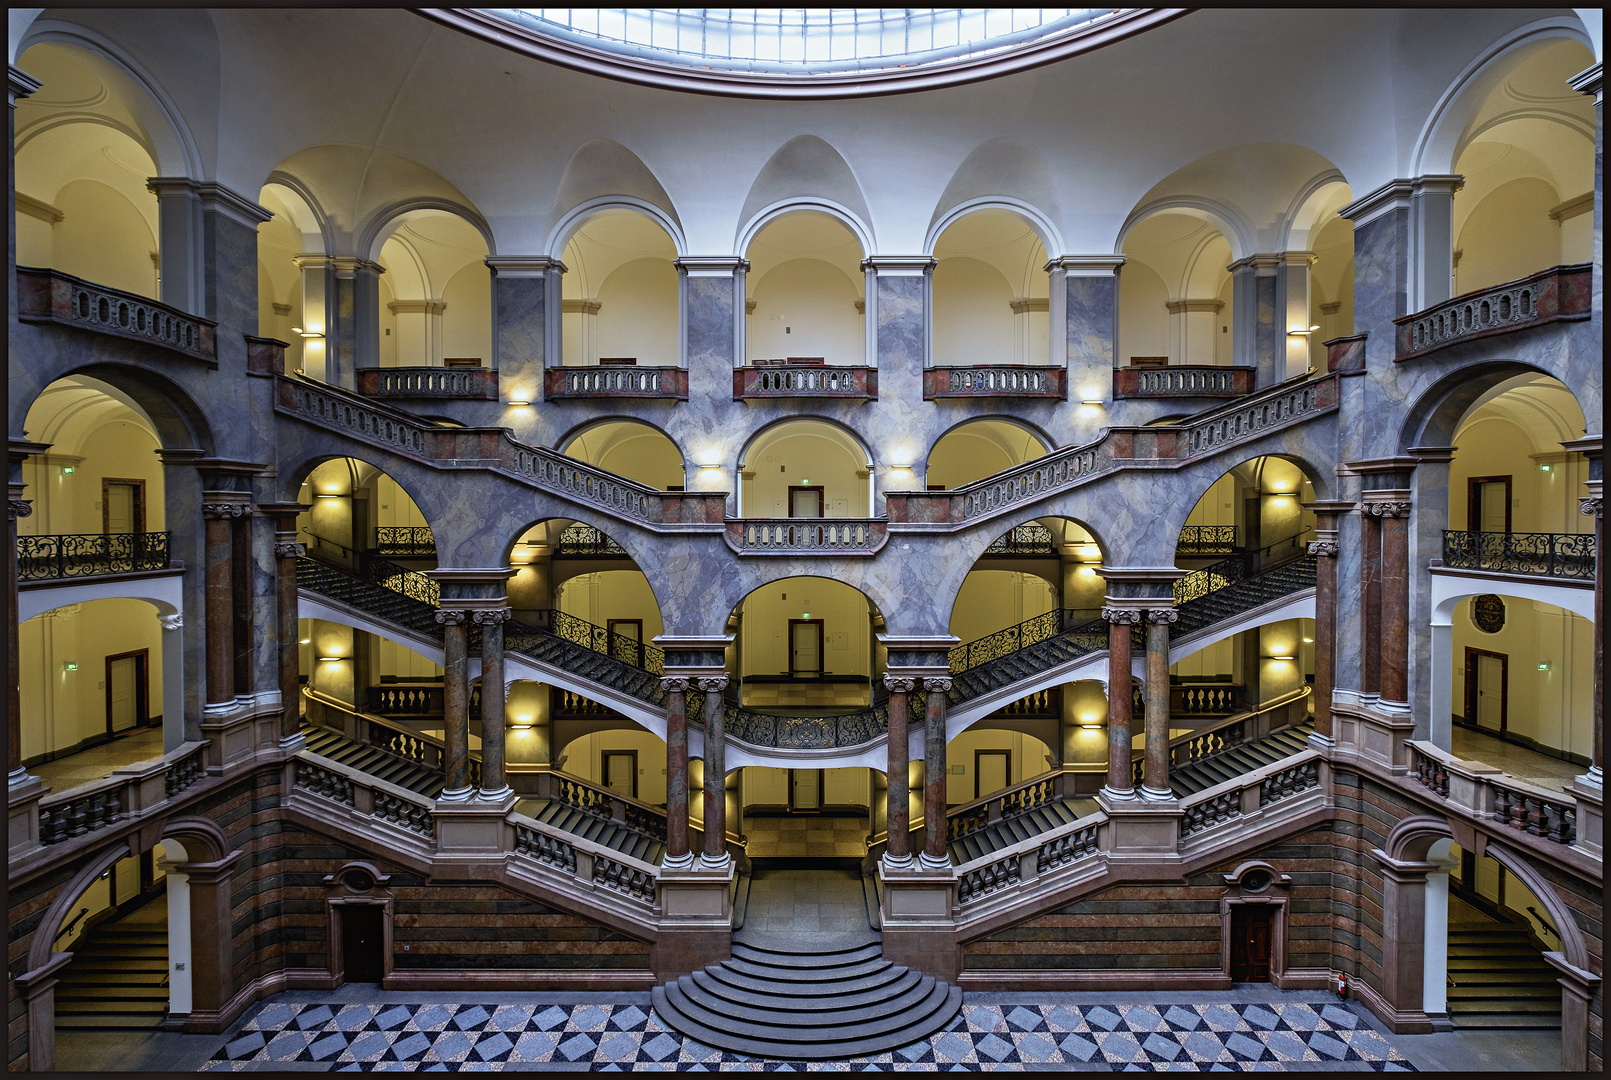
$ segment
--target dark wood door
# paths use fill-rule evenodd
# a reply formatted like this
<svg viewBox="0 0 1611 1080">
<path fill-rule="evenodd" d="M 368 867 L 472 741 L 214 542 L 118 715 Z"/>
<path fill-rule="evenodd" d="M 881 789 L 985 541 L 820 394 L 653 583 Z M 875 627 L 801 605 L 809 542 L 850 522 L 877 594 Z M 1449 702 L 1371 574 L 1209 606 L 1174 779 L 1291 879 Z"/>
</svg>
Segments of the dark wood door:
<svg viewBox="0 0 1611 1080">
<path fill-rule="evenodd" d="M 1273 909 L 1263 904 L 1238 904 L 1231 907 L 1231 923 L 1230 976 L 1234 982 L 1268 982 L 1270 973 L 1271 934 Z"/>
<path fill-rule="evenodd" d="M 342 947 L 345 983 L 380 983 L 383 977 L 383 959 L 382 906 L 373 904 L 341 904 Z"/>
<path fill-rule="evenodd" d="M 797 486 L 789 488 L 789 517 L 794 518 L 821 518 L 824 512 L 823 493 L 823 486 Z"/>
</svg>

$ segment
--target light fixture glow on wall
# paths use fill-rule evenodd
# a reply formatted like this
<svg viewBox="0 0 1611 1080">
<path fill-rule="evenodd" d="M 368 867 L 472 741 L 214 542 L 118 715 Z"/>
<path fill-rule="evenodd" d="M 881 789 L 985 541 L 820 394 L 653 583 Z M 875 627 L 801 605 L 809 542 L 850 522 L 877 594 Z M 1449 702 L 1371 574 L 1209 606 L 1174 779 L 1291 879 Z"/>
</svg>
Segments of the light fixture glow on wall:
<svg viewBox="0 0 1611 1080">
<path fill-rule="evenodd" d="M 1288 336 L 1302 336 L 1306 337 L 1320 329 L 1320 325 L 1314 325 L 1304 329 L 1300 328 L 1296 329 L 1292 329 L 1288 331 Z"/>
<path fill-rule="evenodd" d="M 1301 639 L 1305 643 L 1313 643 L 1314 639 L 1309 637 L 1305 637 Z"/>
<path fill-rule="evenodd" d="M 303 645 L 310 644 L 312 639 L 300 639 L 298 644 Z"/>
<path fill-rule="evenodd" d="M 322 656 L 318 658 L 320 662 L 338 662 L 343 660 L 346 658 L 339 656 Z"/>
<path fill-rule="evenodd" d="M 1550 662 L 1547 661 L 1538 663 L 1536 670 L 1548 672 L 1551 668 Z"/>
<path fill-rule="evenodd" d="M 62 663 L 62 670 L 64 673 L 78 670 L 78 665 L 76 662 L 68 661 Z"/>
<path fill-rule="evenodd" d="M 1292 655 L 1273 655 L 1268 658 L 1275 661 L 1284 661 L 1288 662 L 1295 661 L 1296 657 Z"/>
<path fill-rule="evenodd" d="M 530 407 L 531 402 L 528 398 L 514 397 L 509 398 L 509 406 L 516 408 L 525 408 Z"/>
</svg>

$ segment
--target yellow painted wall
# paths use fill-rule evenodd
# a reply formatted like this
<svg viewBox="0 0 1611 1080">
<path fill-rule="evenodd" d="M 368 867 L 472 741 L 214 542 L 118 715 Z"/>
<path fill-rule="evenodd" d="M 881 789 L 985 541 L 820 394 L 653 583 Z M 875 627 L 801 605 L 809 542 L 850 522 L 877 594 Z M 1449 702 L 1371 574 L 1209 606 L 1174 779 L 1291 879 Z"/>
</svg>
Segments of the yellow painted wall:
<svg viewBox="0 0 1611 1080">
<path fill-rule="evenodd" d="M 746 454 L 742 512 L 745 517 L 789 517 L 788 488 L 806 484 L 822 487 L 824 517 L 867 517 L 869 481 L 866 475 L 867 457 L 842 445 L 839 440 L 814 433 L 789 434 L 785 428 L 777 438 L 766 438 Z"/>
<path fill-rule="evenodd" d="M 1057 595 L 1051 583 L 1038 576 L 1012 571 L 985 570 L 971 572 L 964 580 L 951 614 L 950 632 L 964 642 L 969 642 L 1053 610 L 1057 605 Z"/>
<path fill-rule="evenodd" d="M 1498 633 L 1489 634 L 1477 629 L 1471 618 L 1471 599 L 1459 602 L 1452 617 L 1453 664 L 1450 705 L 1457 716 L 1465 713 L 1466 650 L 1468 646 L 1508 656 L 1508 730 L 1551 749 L 1563 750 L 1585 757 L 1592 755 L 1592 713 L 1593 629 L 1590 621 L 1551 605 L 1505 596 L 1505 624 Z M 1550 665 L 1547 671 L 1538 670 L 1540 662 Z"/>
<path fill-rule="evenodd" d="M 789 669 L 788 642 L 788 620 L 809 617 L 824 620 L 824 669 L 829 674 L 869 676 L 871 633 L 868 602 L 860 592 L 843 584 L 819 578 L 790 578 L 758 588 L 742 604 L 741 652 L 744 675 L 786 675 Z"/>
<path fill-rule="evenodd" d="M 1015 294 L 1000 270 L 981 260 L 963 257 L 941 259 L 933 272 L 933 314 L 932 345 L 934 365 L 943 367 L 1022 363 L 1016 339 L 1015 317 L 1010 306 Z M 1044 348 L 1030 362 L 1044 365 L 1047 355 Z"/>
<path fill-rule="evenodd" d="M 582 575 L 564 582 L 560 587 L 557 606 L 561 611 L 600 626 L 607 626 L 610 619 L 642 619 L 643 641 L 647 643 L 664 631 L 658 608 L 646 578 L 640 571 L 618 570 Z"/>
<path fill-rule="evenodd" d="M 861 286 L 832 264 L 816 259 L 800 258 L 780 264 L 749 285 L 749 299 L 756 303 L 746 322 L 746 358 L 823 357 L 829 365 L 862 366 L 865 362 L 865 319 L 854 305 L 862 296 Z"/>
</svg>

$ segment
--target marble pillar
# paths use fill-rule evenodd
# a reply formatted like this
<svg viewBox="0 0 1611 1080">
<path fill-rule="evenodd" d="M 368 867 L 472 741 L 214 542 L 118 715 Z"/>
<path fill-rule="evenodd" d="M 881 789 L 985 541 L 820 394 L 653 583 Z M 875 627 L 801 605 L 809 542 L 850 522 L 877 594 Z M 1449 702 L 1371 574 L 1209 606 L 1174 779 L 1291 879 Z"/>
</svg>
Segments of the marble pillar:
<svg viewBox="0 0 1611 1080">
<path fill-rule="evenodd" d="M 684 257 L 675 261 L 679 279 L 679 297 L 681 305 L 679 363 L 689 371 L 690 382 L 724 385 L 731 379 L 731 369 L 744 363 L 744 299 L 745 275 L 750 263 L 740 258 L 728 257 Z"/>
<path fill-rule="evenodd" d="M 728 676 L 696 678 L 696 686 L 704 695 L 704 774 L 703 799 L 704 843 L 700 861 L 704 869 L 726 869 L 732 862 L 726 848 L 726 790 L 724 704 L 722 693 L 728 684 Z"/>
<path fill-rule="evenodd" d="M 1139 609 L 1104 606 L 1101 617 L 1109 623 L 1109 672 L 1107 688 L 1108 708 L 1108 779 L 1102 793 L 1110 799 L 1128 800 L 1135 798 L 1132 763 L 1131 627 L 1141 620 Z"/>
<path fill-rule="evenodd" d="M 1262 390 L 1279 382 L 1284 376 L 1284 328 L 1277 325 L 1278 279 L 1283 260 L 1276 254 L 1255 254 L 1234 262 L 1228 267 L 1233 277 L 1232 348 L 1234 365 L 1255 369 L 1255 389 Z"/>
<path fill-rule="evenodd" d="M 1067 391 L 1077 400 L 1108 398 L 1112 385 L 1111 369 L 1122 364 L 1120 358 L 1118 297 L 1118 272 L 1125 258 L 1111 254 L 1090 256 L 1065 255 L 1048 261 L 1045 268 L 1050 276 L 1049 311 L 1052 366 L 1067 366 Z"/>
<path fill-rule="evenodd" d="M 1382 531 L 1380 517 L 1364 512 L 1360 518 L 1362 547 L 1361 562 L 1361 613 L 1362 675 L 1360 686 L 1363 695 L 1380 697 L 1381 689 L 1381 610 L 1382 596 L 1381 579 Z"/>
<path fill-rule="evenodd" d="M 667 726 L 666 730 L 667 762 L 666 794 L 667 840 L 663 865 L 678 869 L 689 869 L 693 862 L 689 847 L 688 831 L 689 811 L 686 695 L 691 681 L 686 678 L 662 678 L 661 685 L 666 694 Z"/>
<path fill-rule="evenodd" d="M 1409 312 L 1423 311 L 1455 296 L 1453 261 L 1454 243 L 1453 216 L 1453 197 L 1464 184 L 1464 178 L 1456 175 L 1425 175 L 1412 180 L 1409 204 Z"/>
<path fill-rule="evenodd" d="M 154 177 L 147 180 L 147 190 L 156 196 L 158 205 L 159 297 L 162 303 L 189 314 L 210 318 L 206 301 L 206 262 L 202 202 L 195 182 L 185 177 Z"/>
<path fill-rule="evenodd" d="M 865 362 L 880 369 L 881 387 L 886 377 L 896 379 L 896 386 L 905 385 L 907 378 L 919 384 L 930 352 L 930 276 L 937 260 L 924 256 L 891 256 L 871 256 L 861 263 L 866 276 L 870 341 L 875 349 Z"/>
<path fill-rule="evenodd" d="M 1367 513 L 1380 520 L 1380 660 L 1379 693 L 1382 701 L 1408 707 L 1408 605 L 1409 591 L 1408 554 L 1408 520 L 1411 507 L 1409 502 L 1367 502 Z"/>
<path fill-rule="evenodd" d="M 206 705 L 216 705 L 231 702 L 237 691 L 235 683 L 235 598 L 233 524 L 250 511 L 238 492 L 205 492 L 203 511 L 206 549 L 205 594 L 206 654 Z"/>
<path fill-rule="evenodd" d="M 1314 734 L 1329 741 L 1332 737 L 1332 698 L 1336 683 L 1337 600 L 1338 518 L 1350 505 L 1345 503 L 1316 503 L 1306 507 L 1316 514 L 1316 540 L 1309 543 L 1307 552 L 1316 557 L 1316 599 L 1314 665 Z"/>
<path fill-rule="evenodd" d="M 561 261 L 543 256 L 494 256 L 484 260 L 492 273 L 493 333 L 491 367 L 499 372 L 499 390 L 505 400 L 539 401 L 543 392 L 543 368 L 562 365 L 563 275 L 567 269 Z"/>
<path fill-rule="evenodd" d="M 1371 370 L 1389 370 L 1396 354 L 1396 330 L 1392 320 L 1409 313 L 1409 205 L 1411 186 L 1407 180 L 1394 180 L 1339 210 L 1339 215 L 1354 222 L 1354 332 L 1366 334 L 1366 367 Z M 1360 433 L 1344 433 L 1344 444 L 1338 448 L 1340 460 L 1351 460 L 1368 455 Z"/>
<path fill-rule="evenodd" d="M 294 371 L 299 369 L 310 378 L 329 382 L 328 359 L 329 351 L 339 340 L 338 326 L 350 326 L 350 311 L 347 324 L 340 323 L 335 316 L 339 307 L 333 258 L 322 254 L 302 254 L 293 258 L 301 277 L 301 321 L 292 327 L 293 338 L 287 351 L 287 368 Z"/>
<path fill-rule="evenodd" d="M 22 484 L 12 484 L 9 489 L 7 559 L 8 631 L 8 663 L 9 685 L 8 708 L 8 775 L 11 786 L 24 781 L 28 775 L 22 766 L 21 739 L 19 621 L 18 572 L 16 560 L 18 519 L 32 514 L 31 502 L 21 498 L 24 488 Z"/>
<path fill-rule="evenodd" d="M 1603 783 L 1603 600 L 1605 565 L 1602 497 L 1599 493 L 1600 481 L 1595 481 L 1591 486 L 1596 493 L 1581 500 L 1579 510 L 1582 515 L 1593 515 L 1596 558 L 1594 586 L 1592 728 L 1592 757 L 1588 778 L 1591 783 Z"/>
<path fill-rule="evenodd" d="M 887 868 L 910 869 L 912 864 L 909 835 L 910 817 L 909 713 L 908 696 L 916 687 L 916 679 L 887 676 L 883 679 L 889 694 L 887 705 L 888 725 L 886 777 L 887 781 L 886 848 L 882 861 Z"/>
<path fill-rule="evenodd" d="M 926 696 L 925 749 L 925 846 L 920 858 L 922 868 L 928 870 L 950 870 L 950 864 L 947 852 L 946 797 L 947 775 L 946 750 L 946 696 L 952 685 L 952 678 L 946 677 L 924 677 L 923 684 Z"/>
<path fill-rule="evenodd" d="M 260 507 L 275 520 L 274 553 L 276 564 L 276 642 L 278 662 L 278 684 L 283 709 L 281 733 L 281 745 L 287 745 L 298 737 L 300 725 L 300 688 L 297 577 L 298 559 L 305 553 L 304 545 L 296 541 L 297 515 L 303 508 L 298 504 L 268 504 Z"/>
<path fill-rule="evenodd" d="M 439 609 L 435 614 L 435 620 L 444 627 L 443 663 L 444 673 L 444 789 L 441 795 L 443 801 L 464 801 L 472 795 L 469 774 L 468 719 L 469 680 L 468 675 L 468 614 L 465 610 Z"/>
<path fill-rule="evenodd" d="M 1178 620 L 1178 612 L 1172 608 L 1147 609 L 1143 612 L 1147 626 L 1146 637 L 1145 745 L 1142 796 L 1152 800 L 1175 798 L 1169 786 L 1169 734 L 1170 704 L 1169 657 L 1170 625 Z"/>
<path fill-rule="evenodd" d="M 1310 276 L 1316 257 L 1312 252 L 1282 252 L 1277 276 L 1276 317 L 1275 329 L 1279 340 L 1274 382 L 1278 382 L 1303 374 L 1311 365 L 1310 341 L 1319 328 L 1311 329 Z"/>
<path fill-rule="evenodd" d="M 485 800 L 500 800 L 513 793 L 507 782 L 505 713 L 506 701 L 504 623 L 511 618 L 511 609 L 505 607 L 477 609 L 472 615 L 473 621 L 481 627 L 481 731 L 482 765 L 479 797 Z"/>
<path fill-rule="evenodd" d="M 334 279 L 335 312 L 331 325 L 334 336 L 327 330 L 324 351 L 327 383 L 356 391 L 356 369 L 379 366 L 380 303 L 379 298 L 379 279 L 384 270 L 379 264 L 366 259 L 344 257 L 331 260 Z"/>
</svg>

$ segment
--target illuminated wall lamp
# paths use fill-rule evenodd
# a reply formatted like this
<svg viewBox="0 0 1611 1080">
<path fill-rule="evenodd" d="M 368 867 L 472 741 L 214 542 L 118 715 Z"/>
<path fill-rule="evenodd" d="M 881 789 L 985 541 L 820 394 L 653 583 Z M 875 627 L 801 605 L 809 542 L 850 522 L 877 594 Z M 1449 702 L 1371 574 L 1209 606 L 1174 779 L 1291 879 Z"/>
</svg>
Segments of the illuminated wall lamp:
<svg viewBox="0 0 1611 1080">
<path fill-rule="evenodd" d="M 1296 660 L 1296 657 L 1292 655 L 1273 655 L 1267 658 L 1274 661 L 1282 661 L 1291 662 Z"/>
<path fill-rule="evenodd" d="M 708 461 L 698 464 L 699 470 L 703 472 L 710 471 L 719 471 L 722 467 L 721 461 Z"/>
<path fill-rule="evenodd" d="M 311 639 L 300 639 L 298 643 L 301 645 L 306 645 L 311 643 Z"/>
<path fill-rule="evenodd" d="M 508 406 L 516 408 L 525 408 L 530 407 L 531 403 L 530 398 L 510 397 Z"/>
<path fill-rule="evenodd" d="M 320 662 L 338 662 L 347 658 L 339 656 L 322 656 L 318 658 Z"/>
<path fill-rule="evenodd" d="M 1287 332 L 1289 336 L 1299 336 L 1306 337 L 1321 329 L 1319 325 L 1314 325 L 1304 329 L 1292 329 Z"/>
<path fill-rule="evenodd" d="M 322 332 L 308 330 L 298 327 L 292 327 L 292 332 L 306 339 L 313 338 L 324 338 Z"/>
<path fill-rule="evenodd" d="M 1104 403 L 1104 399 L 1097 397 L 1086 397 L 1081 399 L 1080 403 L 1084 406 L 1101 407 Z"/>
<path fill-rule="evenodd" d="M 1537 670 L 1547 672 L 1551 670 L 1551 665 L 1549 661 L 1537 663 Z"/>
</svg>

